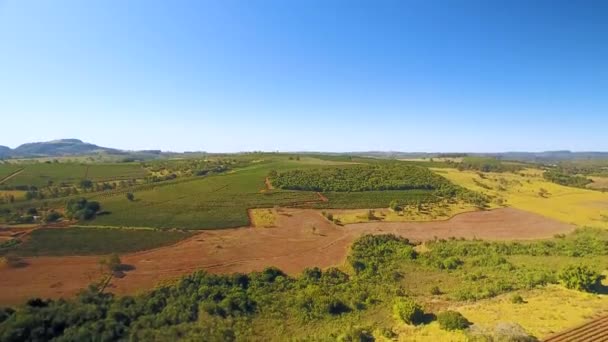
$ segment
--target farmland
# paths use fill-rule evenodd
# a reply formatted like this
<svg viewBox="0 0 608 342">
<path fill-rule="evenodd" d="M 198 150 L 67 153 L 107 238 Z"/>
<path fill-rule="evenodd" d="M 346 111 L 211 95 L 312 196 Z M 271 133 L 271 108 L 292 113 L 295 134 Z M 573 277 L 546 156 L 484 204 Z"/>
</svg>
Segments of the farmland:
<svg viewBox="0 0 608 342">
<path fill-rule="evenodd" d="M 91 297 L 97 303 L 90 317 L 121 326 L 110 338 L 173 339 L 177 336 L 212 336 L 212 340 L 247 338 L 268 339 L 278 336 L 319 339 L 345 336 L 385 338 L 467 340 L 495 335 L 500 324 L 493 312 L 504 312 L 512 330 L 541 338 L 583 321 L 589 315 L 601 314 L 606 300 L 603 294 L 586 295 L 566 288 L 561 278 L 564 268 L 581 267 L 590 274 L 600 274 L 608 260 L 608 194 L 547 178 L 541 168 L 470 158 L 446 162 L 397 161 L 336 156 L 281 154 L 247 154 L 241 155 L 204 156 L 198 159 L 155 160 L 138 163 L 18 163 L 23 170 L 3 184 L 8 187 L 22 184 L 50 189 L 61 182 L 77 188 L 76 192 L 53 198 L 23 198 L 1 205 L 6 224 L 15 218 L 40 217 L 27 225 L 9 226 L 0 253 L 5 260 L 0 269 L 0 303 L 18 307 L 29 297 L 75 298 L 67 303 L 52 301 L 43 305 L 55 315 L 66 315 Z M 407 325 L 394 314 L 396 304 L 413 300 L 430 317 L 454 309 L 480 329 L 445 330 L 439 320 Z M 45 313 L 35 310 L 17 312 L 0 326 L 1 338 L 25 331 L 19 322 L 35 322 Z M 109 279 L 99 261 L 116 252 L 127 270 Z M 571 298 L 558 318 L 547 314 L 544 294 Z M 81 197 L 99 206 L 87 216 L 70 215 L 70 205 Z M 73 328 L 56 330 L 65 338 L 81 339 L 92 323 L 86 319 Z M 130 323 L 119 323 L 106 314 L 109 306 L 126 314 Z M 129 309 L 127 302 L 145 307 L 163 298 L 155 312 Z M 104 285 L 104 293 L 90 292 L 76 296 L 88 284 Z M 529 322 L 519 317 L 535 309 L 544 318 Z M 520 294 L 527 304 L 512 304 L 509 297 Z M 45 222 L 50 213 L 57 213 L 58 223 Z M 85 177 L 95 183 L 89 188 L 80 187 Z M 163 318 L 156 325 L 148 322 L 150 315 Z M 587 302 L 586 308 L 573 305 L 575 299 Z M 113 188 L 102 187 L 103 183 L 117 183 Z"/>
<path fill-rule="evenodd" d="M 13 186 L 24 185 L 38 187 L 48 186 L 49 182 L 56 184 L 75 184 L 84 179 L 90 179 L 96 181 L 120 180 L 124 179 L 143 178 L 146 174 L 145 170 L 138 164 L 87 164 L 65 163 L 34 163 L 32 164 L 20 164 L 17 166 L 9 164 L 0 165 L 0 174 L 7 173 L 17 167 L 24 170 L 17 175 L 2 183 L 8 186 Z"/>
<path fill-rule="evenodd" d="M 27 240 L 22 243 L 14 253 L 20 256 L 36 256 L 41 255 L 52 256 L 75 255 L 93 255 L 134 252 L 172 244 L 189 237 L 189 233 L 176 231 L 165 232 L 149 229 L 117 229 L 83 228 L 76 227 L 72 228 L 58 229 L 51 228 L 35 230 Z"/>
</svg>

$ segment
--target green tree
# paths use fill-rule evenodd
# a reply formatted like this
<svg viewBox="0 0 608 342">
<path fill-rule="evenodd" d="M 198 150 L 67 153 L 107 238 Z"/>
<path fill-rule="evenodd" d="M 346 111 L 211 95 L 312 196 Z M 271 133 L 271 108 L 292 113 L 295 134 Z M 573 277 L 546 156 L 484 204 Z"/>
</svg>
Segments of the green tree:
<svg viewBox="0 0 608 342">
<path fill-rule="evenodd" d="M 558 277 L 559 281 L 566 287 L 570 289 L 574 289 L 579 291 L 592 292 L 596 290 L 602 278 L 600 274 L 585 265 L 570 265 L 559 272 Z"/>
<path fill-rule="evenodd" d="M 133 193 L 129 192 L 127 193 L 126 194 L 126 198 L 130 201 L 134 201 L 135 197 Z"/>
<path fill-rule="evenodd" d="M 393 313 L 396 319 L 400 320 L 407 324 L 417 325 L 423 322 L 424 317 L 424 313 L 421 307 L 415 302 L 411 299 L 407 298 L 398 298 L 393 306 Z"/>
</svg>

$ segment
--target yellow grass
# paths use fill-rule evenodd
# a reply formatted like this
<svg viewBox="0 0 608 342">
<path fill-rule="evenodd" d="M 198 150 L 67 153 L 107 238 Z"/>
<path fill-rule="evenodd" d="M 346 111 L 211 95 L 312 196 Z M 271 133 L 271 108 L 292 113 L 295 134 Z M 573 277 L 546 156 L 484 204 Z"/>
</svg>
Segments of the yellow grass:
<svg viewBox="0 0 608 342">
<path fill-rule="evenodd" d="M 451 332 L 440 329 L 438 322 L 433 322 L 427 325 L 413 326 L 403 325 L 394 329 L 398 335 L 398 341 L 439 341 L 454 342 L 467 341 L 466 335 L 460 331 Z M 390 340 L 384 339 L 385 342 Z M 378 340 L 382 341 L 384 340 L 380 339 Z"/>
<path fill-rule="evenodd" d="M 594 189 L 598 189 L 602 190 L 603 189 L 608 190 L 608 177 L 604 177 L 590 176 L 592 177 L 586 177 L 594 181 L 593 182 L 593 183 L 588 184 L 588 188 Z"/>
<path fill-rule="evenodd" d="M 0 190 L 0 199 L 4 199 L 6 195 L 7 196 L 11 196 L 10 195 L 14 196 L 15 200 L 20 200 L 25 199 L 25 195 L 26 191 L 14 190 Z"/>
<path fill-rule="evenodd" d="M 343 224 L 360 223 L 374 221 L 396 222 L 413 221 L 427 221 L 446 220 L 457 214 L 467 212 L 476 211 L 477 207 L 464 203 L 456 203 L 454 204 L 442 203 L 436 204 L 428 204 L 424 205 L 423 210 L 419 211 L 417 207 L 412 206 L 406 207 L 404 211 L 400 212 L 396 212 L 387 208 L 372 209 L 374 213 L 374 218 L 370 220 L 367 214 L 369 209 L 337 210 L 330 210 L 334 218 L 338 220 Z"/>
<path fill-rule="evenodd" d="M 484 173 L 485 180 L 477 172 L 467 171 L 459 171 L 455 169 L 433 169 L 437 172 L 455 183 L 476 191 L 482 192 L 496 198 L 502 198 L 508 206 L 536 213 L 565 222 L 581 226 L 588 226 L 608 228 L 608 193 L 584 189 L 563 186 L 546 181 L 542 177 L 542 171 L 534 169 L 529 169 L 516 173 Z M 550 194 L 546 197 L 540 197 L 539 192 L 542 187 Z"/>
<path fill-rule="evenodd" d="M 604 315 L 608 313 L 608 296 L 585 293 L 567 289 L 556 285 L 550 285 L 545 288 L 518 292 L 527 303 L 521 304 L 513 304 L 510 300 L 511 294 L 505 295 L 456 308 L 462 314 L 470 321 L 486 328 L 493 329 L 498 322 L 514 322 L 519 324 L 529 333 L 538 338 L 543 338 L 553 334 L 582 324 L 598 315 Z"/>
<path fill-rule="evenodd" d="M 257 227 L 269 228 L 275 226 L 276 218 L 276 214 L 273 209 L 269 209 L 263 208 L 265 209 L 250 209 L 250 215 L 252 222 L 252 226 Z"/>
</svg>

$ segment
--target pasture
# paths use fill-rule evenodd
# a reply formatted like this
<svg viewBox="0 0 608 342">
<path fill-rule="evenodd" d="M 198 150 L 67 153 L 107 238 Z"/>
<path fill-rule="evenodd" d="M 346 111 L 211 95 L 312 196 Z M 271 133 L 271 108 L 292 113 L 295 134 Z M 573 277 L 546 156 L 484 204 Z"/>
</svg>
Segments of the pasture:
<svg viewBox="0 0 608 342">
<path fill-rule="evenodd" d="M 453 169 L 435 169 L 435 171 L 457 184 L 472 190 L 489 195 L 496 201 L 500 199 L 501 204 L 536 213 L 565 222 L 581 226 L 586 226 L 608 228 L 608 193 L 559 185 L 545 180 L 539 170 L 529 169 L 514 173 L 507 172 L 499 173 L 487 173 L 481 174 L 471 171 L 460 171 Z M 546 194 L 541 194 L 541 189 L 546 190 Z"/>
</svg>

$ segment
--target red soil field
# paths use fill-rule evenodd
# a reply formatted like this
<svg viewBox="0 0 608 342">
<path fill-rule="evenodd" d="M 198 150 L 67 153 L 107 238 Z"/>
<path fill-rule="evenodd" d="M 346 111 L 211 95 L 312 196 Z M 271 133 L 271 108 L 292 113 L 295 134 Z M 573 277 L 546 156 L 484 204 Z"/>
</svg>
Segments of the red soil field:
<svg viewBox="0 0 608 342">
<path fill-rule="evenodd" d="M 118 294 L 131 294 L 148 289 L 159 283 L 199 270 L 215 273 L 225 273 L 258 271 L 270 266 L 275 266 L 290 274 L 297 274 L 307 267 L 317 266 L 322 268 L 342 264 L 354 239 L 363 234 L 375 234 L 392 233 L 414 240 L 421 241 L 437 238 L 456 237 L 509 240 L 549 238 L 556 234 L 571 232 L 575 227 L 539 215 L 511 208 L 465 213 L 446 221 L 424 222 L 378 222 L 354 224 L 341 227 L 328 222 L 318 211 L 309 209 L 280 209 L 275 228 L 242 228 L 205 231 L 174 245 L 120 256 L 122 262 L 133 267 L 123 278 L 114 278 L 107 289 Z M 43 257 L 27 258 L 25 268 L 0 268 L 0 304 L 7 305 L 19 304 L 32 297 L 55 298 L 72 296 L 80 289 L 101 278 L 101 271 L 98 263 L 100 256 L 76 256 L 72 257 Z"/>
</svg>

